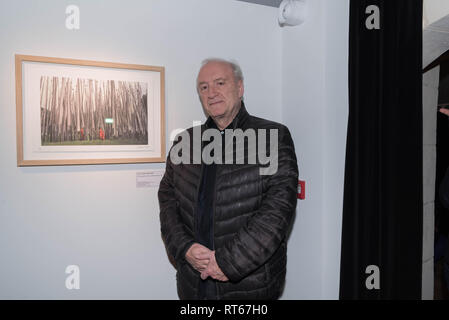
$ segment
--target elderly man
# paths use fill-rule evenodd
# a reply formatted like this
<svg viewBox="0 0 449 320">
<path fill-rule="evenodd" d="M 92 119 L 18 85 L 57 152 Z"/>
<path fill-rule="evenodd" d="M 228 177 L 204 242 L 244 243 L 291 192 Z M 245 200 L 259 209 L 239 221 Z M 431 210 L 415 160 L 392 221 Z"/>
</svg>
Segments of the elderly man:
<svg viewBox="0 0 449 320">
<path fill-rule="evenodd" d="M 237 64 L 221 59 L 209 59 L 204 61 L 197 77 L 197 89 L 201 103 L 208 119 L 201 127 L 201 133 L 217 131 L 218 135 L 209 134 L 214 141 L 194 134 L 200 128 L 191 128 L 185 131 L 184 138 L 175 142 L 167 159 L 166 170 L 159 189 L 161 232 L 167 251 L 177 270 L 177 282 L 178 294 L 181 299 L 276 299 L 281 295 L 285 281 L 287 241 L 286 236 L 292 222 L 296 206 L 298 170 L 294 146 L 288 129 L 283 125 L 249 115 L 242 100 L 244 89 L 242 72 Z M 195 162 L 195 143 L 204 151 L 213 149 L 210 155 L 216 161 L 205 161 L 206 152 L 201 153 L 201 162 Z M 244 156 L 239 158 L 239 148 L 235 133 L 243 133 L 247 141 L 243 144 Z M 267 163 L 265 150 L 269 150 L 270 156 L 275 163 L 274 170 L 263 171 Z M 180 151 L 184 152 L 181 162 L 173 160 L 180 155 Z M 257 161 L 252 156 L 256 149 Z M 182 143 L 187 149 L 178 148 Z M 210 148 L 212 143 L 220 147 Z"/>
</svg>

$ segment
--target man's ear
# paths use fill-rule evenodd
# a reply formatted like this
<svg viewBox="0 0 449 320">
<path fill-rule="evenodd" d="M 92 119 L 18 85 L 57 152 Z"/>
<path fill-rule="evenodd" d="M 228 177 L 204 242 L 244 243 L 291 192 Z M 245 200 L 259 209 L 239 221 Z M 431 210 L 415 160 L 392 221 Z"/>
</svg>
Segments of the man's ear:
<svg viewBox="0 0 449 320">
<path fill-rule="evenodd" d="M 243 81 L 241 80 L 239 80 L 237 84 L 238 88 L 239 98 L 242 98 L 244 93 L 244 88 Z"/>
</svg>

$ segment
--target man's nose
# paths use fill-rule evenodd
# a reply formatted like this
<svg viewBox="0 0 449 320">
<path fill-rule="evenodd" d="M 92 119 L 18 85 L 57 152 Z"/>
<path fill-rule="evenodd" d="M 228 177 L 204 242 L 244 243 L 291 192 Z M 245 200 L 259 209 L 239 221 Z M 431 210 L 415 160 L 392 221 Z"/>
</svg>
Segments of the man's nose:
<svg viewBox="0 0 449 320">
<path fill-rule="evenodd" d="M 218 93 L 217 89 L 215 85 L 211 85 L 213 86 L 209 86 L 208 95 L 209 98 L 214 98 Z"/>
</svg>

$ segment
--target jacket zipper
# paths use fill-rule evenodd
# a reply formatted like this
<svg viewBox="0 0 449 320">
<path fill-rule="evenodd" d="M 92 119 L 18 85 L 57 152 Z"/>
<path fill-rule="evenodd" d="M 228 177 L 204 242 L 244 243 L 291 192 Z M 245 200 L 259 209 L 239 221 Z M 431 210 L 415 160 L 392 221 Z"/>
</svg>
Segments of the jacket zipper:
<svg viewBox="0 0 449 320">
<path fill-rule="evenodd" d="M 217 191 L 216 193 L 218 180 L 217 178 L 218 174 L 219 166 L 218 167 L 216 163 L 215 177 L 214 192 L 213 209 L 213 213 L 212 217 L 213 221 L 212 226 L 213 224 L 212 237 L 213 242 L 212 244 L 214 252 L 215 250 L 215 221 L 216 201 L 216 197 Z M 218 281 L 215 281 L 217 300 L 220 300 L 220 297 L 218 287 Z M 233 130 L 235 130 L 237 126 L 238 118 L 234 119 L 236 120 L 233 125 Z M 232 143 L 234 142 L 233 138 L 231 139 Z M 233 151 L 234 149 L 234 144 L 233 146 Z M 222 137 L 222 141 L 223 143 L 223 139 Z M 226 140 L 225 143 L 226 145 Z"/>
<path fill-rule="evenodd" d="M 201 162 L 200 174 L 199 181 L 197 185 L 195 198 L 195 202 L 193 214 L 194 215 L 193 219 L 194 225 L 193 227 L 194 237 L 195 242 L 198 242 L 198 235 L 197 237 L 198 231 L 198 211 L 199 191 L 203 177 L 205 168 L 204 164 Z M 199 278 L 197 284 L 198 292 L 199 294 L 199 289 L 201 285 L 201 278 Z M 201 149 L 202 151 L 202 147 L 201 145 Z"/>
<path fill-rule="evenodd" d="M 219 168 L 216 163 L 215 177 L 214 190 L 213 204 L 212 207 L 213 207 L 212 218 L 212 248 L 214 252 L 215 250 L 215 223 L 216 203 L 216 198 L 217 182 L 217 178 L 218 174 L 217 173 Z M 216 292 L 217 300 L 219 300 L 219 294 L 218 285 L 218 281 L 215 281 Z"/>
<path fill-rule="evenodd" d="M 204 173 L 204 166 L 202 163 L 201 165 L 199 181 L 199 182 L 196 189 L 195 203 L 194 208 L 194 213 L 193 211 L 194 217 L 194 229 L 195 241 L 198 241 L 197 235 L 198 221 L 198 204 L 199 198 L 198 200 L 199 195 L 199 191 L 202 181 Z"/>
<path fill-rule="evenodd" d="M 198 221 L 198 211 L 199 193 L 199 189 L 200 189 L 204 173 L 205 167 L 203 162 L 201 161 L 200 175 L 196 190 L 195 201 L 194 210 L 193 215 L 194 213 L 194 229 L 195 241 L 198 241 L 197 235 Z M 201 147 L 200 152 L 202 153 L 203 146 L 203 142 L 201 142 Z M 203 132 L 203 128 L 201 128 L 201 136 Z"/>
</svg>

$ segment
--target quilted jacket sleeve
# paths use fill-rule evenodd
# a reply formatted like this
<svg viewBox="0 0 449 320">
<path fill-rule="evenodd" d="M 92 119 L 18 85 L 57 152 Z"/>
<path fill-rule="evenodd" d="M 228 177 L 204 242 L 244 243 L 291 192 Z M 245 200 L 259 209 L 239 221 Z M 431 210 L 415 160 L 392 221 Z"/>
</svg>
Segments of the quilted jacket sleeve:
<svg viewBox="0 0 449 320">
<path fill-rule="evenodd" d="M 265 263 L 279 247 L 285 238 L 295 212 L 297 200 L 298 167 L 292 139 L 287 127 L 282 126 L 279 131 L 278 170 L 274 175 L 266 176 L 268 186 L 258 212 L 251 217 L 246 225 L 242 227 L 232 239 L 216 250 L 216 259 L 219 266 L 231 282 L 237 282 Z"/>
<path fill-rule="evenodd" d="M 177 266 L 181 263 L 185 261 L 185 254 L 189 247 L 194 243 L 194 239 L 192 237 L 186 230 L 186 228 L 179 213 L 177 201 L 175 195 L 173 181 L 173 165 L 168 155 L 166 165 L 166 170 L 159 187 L 158 195 L 160 211 L 161 234 L 169 255 L 175 261 Z"/>
</svg>

